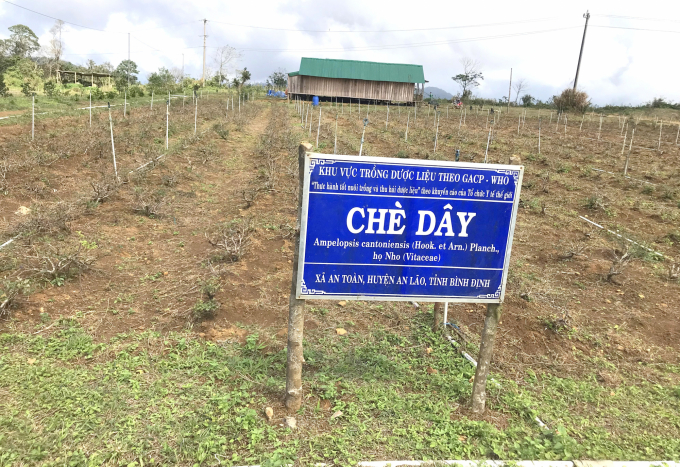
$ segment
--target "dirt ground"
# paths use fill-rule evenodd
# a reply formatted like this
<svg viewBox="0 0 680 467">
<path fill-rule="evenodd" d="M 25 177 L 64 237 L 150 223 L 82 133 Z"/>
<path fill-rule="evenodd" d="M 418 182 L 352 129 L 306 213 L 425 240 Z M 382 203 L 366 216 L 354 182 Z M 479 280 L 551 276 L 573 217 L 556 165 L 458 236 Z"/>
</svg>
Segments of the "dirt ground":
<svg viewBox="0 0 680 467">
<path fill-rule="evenodd" d="M 113 115 L 117 170 L 123 184 L 115 184 L 108 113 L 97 112 L 90 129 L 87 115 L 38 120 L 35 141 L 30 142 L 30 125 L 0 126 L 0 244 L 16 236 L 15 242 L 0 250 L 0 276 L 6 281 L 29 280 L 31 285 L 14 297 L 11 309 L 1 310 L 0 331 L 49 332 L 49 324 L 59 317 L 80 317 L 85 328 L 102 340 L 134 329 L 166 331 L 187 329 L 212 341 L 242 340 L 253 330 L 264 330 L 273 346 L 285 346 L 297 194 L 296 148 L 303 139 L 316 144 L 317 116 L 304 129 L 293 104 L 263 99 L 245 103 L 239 115 L 217 96 L 200 100 L 195 135 L 193 106 L 171 105 L 169 151 L 165 150 L 165 108 L 133 109 L 128 117 Z M 432 108 L 391 107 L 388 125 L 386 106 L 336 107 L 323 106 L 318 152 L 333 153 L 336 112 L 338 154 L 357 154 L 366 111 L 369 118 L 364 155 L 452 160 L 458 148 L 463 161 L 483 162 L 488 138 L 490 162 L 507 163 L 511 154 L 519 154 L 526 169 L 502 321 L 496 346 L 495 370 L 520 380 L 529 366 L 562 374 L 579 373 L 588 365 L 588 358 L 606 358 L 619 364 L 620 372 L 644 364 L 677 363 L 680 347 L 678 260 L 680 253 L 680 182 L 675 127 L 663 131 L 660 150 L 656 149 L 660 126 L 651 119 L 638 122 L 626 179 L 622 174 L 633 124 L 608 115 L 600 129 L 598 115 L 568 116 L 566 128 L 544 109 L 541 115 L 541 150 L 538 154 L 538 113 L 512 109 L 511 114 L 499 116 L 492 138 L 488 129 L 494 118 L 484 110 L 441 112 L 437 129 Z M 407 329 L 412 316 L 428 307 L 401 303 L 309 301 L 305 331 L 315 334 L 334 333 L 337 326 L 359 333 L 378 323 L 390 328 Z M 484 322 L 484 305 L 454 305 L 448 314 L 476 344 Z M 635 248 L 630 262 L 621 261 L 621 272 L 607 277 L 628 243 L 584 221 L 581 215 L 661 254 Z M 217 245 L 225 231 L 233 242 L 239 227 L 247 226 L 237 253 Z M 55 272 L 54 263 L 76 252 L 78 261 Z M 197 303 L 216 303 L 208 313 L 198 310 Z M 602 377 L 617 382 L 617 372 Z M 207 285 L 217 283 L 214 293 Z"/>
</svg>

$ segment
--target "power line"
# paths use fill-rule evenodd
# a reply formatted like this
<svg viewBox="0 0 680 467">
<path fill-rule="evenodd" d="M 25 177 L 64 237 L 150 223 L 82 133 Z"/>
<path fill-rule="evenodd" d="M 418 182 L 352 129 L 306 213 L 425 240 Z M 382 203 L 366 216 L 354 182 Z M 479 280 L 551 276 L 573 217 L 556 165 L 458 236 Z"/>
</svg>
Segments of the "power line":
<svg viewBox="0 0 680 467">
<path fill-rule="evenodd" d="M 356 51 L 384 50 L 421 47 L 469 42 L 507 38 L 546 33 L 573 29 L 580 28 L 580 26 L 572 26 L 568 27 L 518 33 L 513 33 L 498 35 L 457 39 L 406 44 L 394 44 L 379 46 L 367 46 L 338 48 L 320 49 L 267 49 L 245 48 L 240 49 L 241 51 L 276 52 L 333 52 Z"/>
<path fill-rule="evenodd" d="M 630 16 L 614 15 L 596 14 L 591 15 L 591 16 L 612 18 L 625 19 L 645 21 L 669 22 L 679 23 L 680 20 L 667 19 L 657 18 L 649 18 Z"/>
<path fill-rule="evenodd" d="M 116 34 L 126 34 L 129 32 L 117 31 L 105 30 L 82 25 L 68 21 L 62 20 L 53 16 L 48 15 L 40 12 L 6 0 L 2 0 L 3 2 L 28 11 L 38 15 L 46 17 L 54 20 L 61 21 L 67 24 L 81 28 L 101 32 Z M 164 29 L 170 27 L 175 27 L 179 26 L 193 23 L 198 20 L 193 21 L 185 22 L 171 25 L 167 26 L 162 26 L 151 28 L 139 29 L 131 32 L 139 32 L 160 29 Z"/>
<path fill-rule="evenodd" d="M 58 18 L 42 13 L 20 5 L 11 2 L 7 0 L 2 0 L 4 2 L 14 6 L 31 12 L 45 17 L 59 21 L 63 21 L 64 23 L 79 27 L 81 28 L 93 30 L 101 32 L 112 33 L 122 33 L 115 31 L 108 31 L 81 25 L 67 21 L 62 20 Z"/>
<path fill-rule="evenodd" d="M 616 26 L 596 25 L 591 25 L 591 27 L 600 28 L 615 29 L 632 30 L 643 31 L 656 32 L 671 33 L 680 34 L 680 31 L 674 30 L 666 30 L 646 28 L 623 27 Z"/>
<path fill-rule="evenodd" d="M 254 29 L 279 31 L 298 32 L 329 33 L 381 33 L 404 32 L 433 31 L 467 28 L 486 27 L 537 22 L 564 19 L 560 17 L 552 17 L 550 18 L 544 18 L 503 22 L 469 25 L 425 28 L 402 29 L 380 30 L 315 30 L 288 28 L 278 28 L 247 25 L 211 20 L 211 22 L 233 26 Z"/>
</svg>

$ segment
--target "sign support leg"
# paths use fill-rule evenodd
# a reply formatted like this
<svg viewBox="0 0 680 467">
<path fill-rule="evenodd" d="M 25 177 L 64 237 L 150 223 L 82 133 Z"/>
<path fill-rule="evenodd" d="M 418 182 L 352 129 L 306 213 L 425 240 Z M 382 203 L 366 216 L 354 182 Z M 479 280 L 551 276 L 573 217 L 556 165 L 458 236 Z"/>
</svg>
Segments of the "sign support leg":
<svg viewBox="0 0 680 467">
<path fill-rule="evenodd" d="M 442 324 L 445 304 L 442 302 L 436 302 L 434 305 L 433 317 L 432 330 L 434 331 L 438 331 Z"/>
<path fill-rule="evenodd" d="M 485 409 L 486 393 L 485 393 L 487 377 L 489 372 L 490 361 L 491 361 L 496 334 L 502 311 L 501 304 L 487 304 L 487 312 L 481 342 L 480 349 L 473 386 L 472 397 L 472 411 L 475 413 L 483 413 Z"/>
<path fill-rule="evenodd" d="M 289 307 L 287 353 L 285 405 L 289 411 L 296 411 L 301 408 L 302 398 L 302 365 L 304 361 L 303 354 L 303 338 L 305 301 L 296 298 L 296 293 L 298 274 L 298 262 L 300 243 L 300 235 L 304 181 L 305 154 L 313 149 L 310 143 L 302 143 L 299 147 L 298 159 L 299 169 L 299 181 L 297 227 L 293 265 L 291 289 L 289 300 Z"/>
</svg>

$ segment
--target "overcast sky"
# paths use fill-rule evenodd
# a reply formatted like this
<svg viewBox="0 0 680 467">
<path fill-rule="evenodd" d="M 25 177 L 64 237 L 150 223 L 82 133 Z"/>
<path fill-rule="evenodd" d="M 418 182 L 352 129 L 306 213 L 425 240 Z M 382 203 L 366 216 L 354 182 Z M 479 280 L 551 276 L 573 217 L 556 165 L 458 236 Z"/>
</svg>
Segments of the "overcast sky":
<svg viewBox="0 0 680 467">
<path fill-rule="evenodd" d="M 212 64 L 216 46 L 231 45 L 244 53 L 239 65 L 251 69 L 253 81 L 263 81 L 274 70 L 296 71 L 302 56 L 422 64 L 428 84 L 456 94 L 458 87 L 450 78 L 461 71 L 460 60 L 466 56 L 480 61 L 485 79 L 474 94 L 494 99 L 507 95 L 510 67 L 515 80 L 523 77 L 529 84 L 527 92 L 543 101 L 573 83 L 583 31 L 583 15 L 589 8 L 591 14 L 578 86 L 589 93 L 596 105 L 638 103 L 660 96 L 672 101 L 680 101 L 678 46 L 680 38 L 680 3 L 670 0 L 645 2 L 597 0 L 503 2 L 498 0 L 466 2 L 438 1 L 403 2 L 345 0 L 340 2 L 302 1 L 293 2 L 261 0 L 257 2 L 150 0 L 100 0 L 96 2 L 80 0 L 10 0 L 15 4 L 76 24 L 106 31 L 101 32 L 67 24 L 64 34 L 65 59 L 81 65 L 88 59 L 115 64 L 128 57 L 128 30 L 131 34 L 131 58 L 139 65 L 141 80 L 160 67 L 181 67 L 184 53 L 185 73 L 200 78 L 202 66 L 203 18 L 207 18 L 207 63 Z M 20 23 L 31 27 L 45 45 L 55 21 L 0 0 L 0 37 L 8 37 L 7 27 Z"/>
</svg>

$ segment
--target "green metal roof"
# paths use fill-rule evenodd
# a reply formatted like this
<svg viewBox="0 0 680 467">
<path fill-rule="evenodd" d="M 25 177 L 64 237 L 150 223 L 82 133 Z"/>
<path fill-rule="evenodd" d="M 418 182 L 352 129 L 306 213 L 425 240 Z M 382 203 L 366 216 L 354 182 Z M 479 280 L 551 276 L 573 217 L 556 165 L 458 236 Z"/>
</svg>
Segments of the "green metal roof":
<svg viewBox="0 0 680 467">
<path fill-rule="evenodd" d="M 422 65 L 385 63 L 350 60 L 308 58 L 302 57 L 299 72 L 289 73 L 289 76 L 302 75 L 329 78 L 352 79 L 375 81 L 399 82 L 408 83 L 425 83 L 424 74 Z"/>
<path fill-rule="evenodd" d="M 299 75 L 299 71 L 294 71 L 296 72 L 292 72 L 288 73 L 288 76 L 297 76 Z"/>
</svg>

